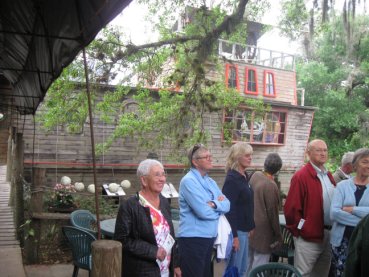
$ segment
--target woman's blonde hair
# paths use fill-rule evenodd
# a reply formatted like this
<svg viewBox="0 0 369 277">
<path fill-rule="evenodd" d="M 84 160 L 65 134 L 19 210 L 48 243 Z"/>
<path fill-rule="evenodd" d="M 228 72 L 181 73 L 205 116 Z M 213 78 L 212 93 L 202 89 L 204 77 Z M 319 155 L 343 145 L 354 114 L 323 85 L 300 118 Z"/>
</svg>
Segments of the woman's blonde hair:
<svg viewBox="0 0 369 277">
<path fill-rule="evenodd" d="M 231 169 L 236 170 L 237 170 L 239 166 L 239 162 L 238 161 L 241 156 L 249 154 L 251 155 L 253 153 L 253 149 L 251 145 L 245 142 L 239 142 L 233 145 L 232 145 L 226 158 L 226 164 L 225 168 L 226 172 Z"/>
</svg>

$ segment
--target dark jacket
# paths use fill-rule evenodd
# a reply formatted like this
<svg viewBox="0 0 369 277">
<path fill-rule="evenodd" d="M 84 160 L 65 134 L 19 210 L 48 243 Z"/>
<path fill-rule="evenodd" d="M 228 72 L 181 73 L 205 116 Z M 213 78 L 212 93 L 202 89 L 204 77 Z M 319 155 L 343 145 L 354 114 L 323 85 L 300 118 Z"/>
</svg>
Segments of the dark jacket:
<svg viewBox="0 0 369 277">
<path fill-rule="evenodd" d="M 321 183 L 316 171 L 313 167 L 310 162 L 309 162 L 294 174 L 291 180 L 291 185 L 289 190 L 284 208 L 284 212 L 286 220 L 286 226 L 292 233 L 296 237 L 300 236 L 307 241 L 320 242 L 324 239 L 324 222 L 323 199 L 323 192 Z M 306 220 L 301 231 L 297 228 L 299 223 L 302 218 Z M 334 186 L 336 184 L 331 173 L 328 171 L 328 177 Z"/>
<path fill-rule="evenodd" d="M 254 217 L 254 211 L 253 192 L 250 186 L 246 177 L 242 175 L 236 170 L 228 170 L 224 185 L 222 191 L 227 198 L 230 202 L 230 211 L 225 215 L 231 225 L 233 236 L 237 238 L 237 231 L 248 232 L 255 228 Z"/>
<path fill-rule="evenodd" d="M 369 277 L 369 215 L 364 218 L 359 223 L 354 230 L 349 242 L 348 251 L 344 272 L 345 277 Z"/>
<path fill-rule="evenodd" d="M 139 202 L 138 194 L 137 194 L 122 202 L 119 209 L 116 221 L 114 239 L 122 243 L 122 276 L 127 277 L 147 277 L 160 277 L 160 270 L 156 260 L 156 256 L 158 248 L 150 215 L 150 209 L 142 206 Z M 167 221 L 170 227 L 170 232 L 173 238 L 175 237 L 170 211 L 170 207 L 167 199 L 160 195 L 160 209 Z M 173 276 L 173 266 L 174 262 L 176 245 L 172 248 L 170 271 L 170 276 Z"/>
<path fill-rule="evenodd" d="M 270 246 L 273 243 L 278 241 L 282 243 L 282 238 L 279 221 L 279 191 L 275 182 L 272 178 L 268 177 L 262 172 L 258 171 L 253 174 L 249 182 L 254 193 L 254 215 L 255 227 L 253 235 L 249 239 L 249 246 L 261 253 L 266 254 L 270 254 L 272 250 Z"/>
</svg>

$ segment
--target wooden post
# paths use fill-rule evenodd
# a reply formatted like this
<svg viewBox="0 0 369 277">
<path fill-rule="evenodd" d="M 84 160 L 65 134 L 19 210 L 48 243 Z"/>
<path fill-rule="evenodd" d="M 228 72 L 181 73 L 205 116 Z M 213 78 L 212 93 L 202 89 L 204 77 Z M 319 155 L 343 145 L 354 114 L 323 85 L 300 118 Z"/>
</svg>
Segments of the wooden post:
<svg viewBox="0 0 369 277">
<path fill-rule="evenodd" d="M 15 227 L 17 230 L 17 239 L 23 242 L 23 236 L 22 232 L 19 228 L 24 222 L 24 202 L 23 181 L 24 163 L 23 165 L 24 157 L 24 148 L 23 133 L 17 133 L 16 135 L 15 158 L 13 170 L 14 170 L 11 185 L 15 187 L 14 203 L 15 208 L 14 211 L 15 211 L 14 215 Z"/>
<path fill-rule="evenodd" d="M 16 129 L 14 128 L 10 128 L 9 133 L 8 144 L 7 163 L 7 174 L 6 179 L 8 182 L 12 182 L 13 174 L 13 169 L 15 161 L 15 133 Z M 15 189 L 13 185 L 11 185 L 10 189 L 10 193 L 9 206 L 14 206 Z"/>
<path fill-rule="evenodd" d="M 121 277 L 122 265 L 122 245 L 120 242 L 112 240 L 97 240 L 92 243 L 92 277 L 106 276 L 113 277 Z"/>
<path fill-rule="evenodd" d="M 43 193 L 42 188 L 45 184 L 46 174 L 46 168 L 34 168 L 33 166 L 32 170 L 33 174 L 32 175 L 31 191 L 30 210 L 33 213 L 41 213 L 43 208 Z M 25 249 L 25 259 L 27 263 L 32 264 L 39 263 L 39 247 L 41 236 L 41 219 L 33 218 L 30 224 L 30 228 L 34 229 L 34 236 L 29 236 L 24 245 Z"/>
<path fill-rule="evenodd" d="M 15 132 L 15 128 L 14 127 L 10 127 L 9 130 L 8 144 L 7 153 L 7 168 L 6 181 L 9 182 L 11 181 L 12 166 L 13 158 L 12 156 L 13 152 L 12 153 L 13 145 L 13 140 Z"/>
<path fill-rule="evenodd" d="M 37 168 L 33 167 L 32 170 L 33 174 L 32 175 L 31 194 L 31 198 L 30 209 L 33 213 L 40 212 L 42 212 L 43 206 L 43 191 L 42 187 L 45 185 L 46 175 L 46 169 L 44 168 Z"/>
</svg>

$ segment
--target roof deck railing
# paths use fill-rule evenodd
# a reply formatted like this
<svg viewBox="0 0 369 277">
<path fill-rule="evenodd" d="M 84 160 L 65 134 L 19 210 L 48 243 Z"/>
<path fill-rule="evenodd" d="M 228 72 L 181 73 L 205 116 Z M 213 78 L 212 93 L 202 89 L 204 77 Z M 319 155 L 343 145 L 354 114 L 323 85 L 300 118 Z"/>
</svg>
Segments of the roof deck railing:
<svg viewBox="0 0 369 277">
<path fill-rule="evenodd" d="M 277 51 L 262 48 L 250 45 L 242 44 L 219 39 L 219 43 L 218 50 L 219 55 L 229 60 L 238 61 L 243 61 L 247 63 L 281 69 L 295 71 L 295 56 L 293 55 Z"/>
</svg>

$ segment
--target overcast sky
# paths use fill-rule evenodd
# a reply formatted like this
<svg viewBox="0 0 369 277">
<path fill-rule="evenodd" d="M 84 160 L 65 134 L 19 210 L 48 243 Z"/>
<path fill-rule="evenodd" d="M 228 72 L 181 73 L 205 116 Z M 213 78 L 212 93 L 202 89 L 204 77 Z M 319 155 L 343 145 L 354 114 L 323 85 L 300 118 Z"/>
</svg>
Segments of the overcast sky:
<svg viewBox="0 0 369 277">
<path fill-rule="evenodd" d="M 125 31 L 128 35 L 127 39 L 129 39 L 136 44 L 142 44 L 155 39 L 149 27 L 148 23 L 144 23 L 145 7 L 139 5 L 132 1 L 130 5 L 110 23 L 115 24 L 123 27 Z M 292 44 L 285 38 L 281 38 L 277 30 L 274 30 L 259 40 L 259 45 L 260 47 L 278 51 L 283 51 L 292 54 L 296 51 L 296 43 Z M 271 1 L 271 10 L 265 14 L 262 20 L 262 23 L 275 26 L 277 25 L 280 8 L 279 1 Z"/>
<path fill-rule="evenodd" d="M 147 9 L 144 6 L 136 4 L 133 0 L 130 5 L 109 24 L 115 24 L 123 27 L 125 31 L 128 35 L 127 39 L 129 39 L 136 44 L 143 44 L 150 41 L 156 40 L 158 38 L 152 32 L 148 23 L 145 23 L 144 18 Z M 300 42 L 291 42 L 286 38 L 282 37 L 279 33 L 278 27 L 274 29 L 259 39 L 258 44 L 259 47 L 277 51 L 285 52 L 290 54 L 294 54 L 300 52 Z M 279 0 L 271 0 L 271 9 L 262 17 L 261 23 L 276 26 L 278 21 L 281 8 Z M 336 5 L 336 10 L 342 10 L 344 0 L 335 0 Z M 363 2 L 358 6 L 358 10 L 365 10 Z"/>
</svg>

